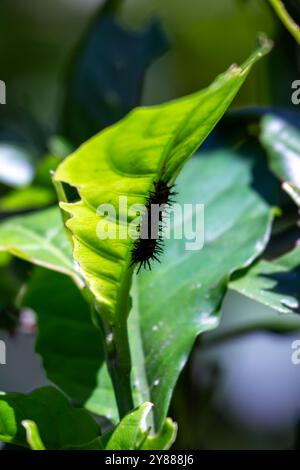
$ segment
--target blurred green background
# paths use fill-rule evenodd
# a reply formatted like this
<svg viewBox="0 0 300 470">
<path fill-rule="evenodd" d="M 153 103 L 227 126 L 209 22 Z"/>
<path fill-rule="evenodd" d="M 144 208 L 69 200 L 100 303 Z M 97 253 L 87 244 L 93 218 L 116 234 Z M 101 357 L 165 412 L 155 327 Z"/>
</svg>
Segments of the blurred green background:
<svg viewBox="0 0 300 470">
<path fill-rule="evenodd" d="M 229 342 L 213 342 L 200 338 L 188 367 L 180 379 L 172 405 L 172 413 L 179 423 L 179 434 L 177 444 L 179 448 L 239 448 L 259 449 L 293 448 L 297 440 L 297 428 L 300 417 L 300 369 L 290 364 L 290 344 L 295 335 L 276 335 L 269 333 L 258 332 L 244 335 Z M 293 114 L 297 112 L 290 99 L 292 81 L 300 78 L 300 54 L 295 42 L 278 20 L 266 0 L 129 0 L 123 2 L 119 19 L 124 26 L 139 31 L 154 17 L 159 19 L 169 42 L 169 50 L 154 62 L 147 71 L 142 96 L 143 104 L 154 104 L 195 91 L 209 84 L 213 78 L 234 63 L 241 63 L 253 49 L 258 33 L 263 32 L 273 39 L 276 46 L 272 54 L 256 66 L 234 103 L 234 107 L 277 107 Z M 21 185 L 29 182 L 31 169 L 38 167 L 45 154 L 62 158 L 73 145 L 51 135 L 60 133 L 60 116 L 69 84 L 68 75 L 78 46 L 99 13 L 102 1 L 96 0 L 26 0 L 2 0 L 0 6 L 0 79 L 5 81 L 7 86 L 7 105 L 0 109 L 0 136 L 3 143 L 19 142 L 21 150 L 14 146 L 15 155 L 9 154 L 13 163 L 9 169 L 14 175 L 21 171 Z M 33 352 L 34 320 L 29 313 L 24 312 L 14 333 L 1 332 L 1 337 L 8 341 L 9 366 L 0 369 L 0 390 L 28 391 L 46 382 L 39 359 Z M 12 288 L 7 273 L 1 267 L 0 305 L 3 312 L 12 314 L 15 291 L 29 273 L 29 266 L 15 260 L 10 275 L 16 288 Z M 233 315 L 247 317 L 272 315 L 271 311 L 236 294 L 226 296 L 223 324 L 227 323 Z M 7 176 L 0 189 L 3 196 L 19 184 Z M 53 194 L 49 190 L 39 193 L 41 204 L 53 202 Z M 300 14 L 299 2 L 292 0 L 286 4 L 295 17 Z M 50 185 L 39 177 L 37 187 Z M 2 143 L 0 147 L 0 168 L 1 160 Z M 41 175 L 47 174 L 40 168 Z"/>
<path fill-rule="evenodd" d="M 266 0 L 187 0 L 183 2 L 179 0 L 130 0 L 125 2 L 120 15 L 123 23 L 138 29 L 153 16 L 160 18 L 172 45 L 168 53 L 152 65 L 147 75 L 144 97 L 145 103 L 155 103 L 191 92 L 207 85 L 218 74 L 227 68 L 230 64 L 243 61 L 252 50 L 258 33 L 263 32 L 276 40 L 281 35 L 286 35 L 286 50 L 287 54 L 285 66 L 277 70 L 281 81 L 285 79 L 288 66 L 292 67 L 293 55 L 290 44 L 294 43 L 285 32 L 274 15 Z M 34 113 L 42 117 L 46 125 L 51 125 L 51 120 L 55 119 L 61 97 L 64 74 L 74 48 L 88 27 L 101 4 L 100 0 L 57 0 L 42 2 L 35 0 L 29 0 L 25 3 L 20 0 L 4 0 L 1 2 L 0 39 L 1 76 L 7 83 L 10 103 L 21 102 Z M 268 104 L 273 100 L 282 105 L 284 100 L 272 93 L 272 82 L 277 80 L 275 64 L 272 76 L 267 71 L 270 61 L 275 62 L 275 57 L 262 62 L 253 73 L 238 97 L 238 104 Z"/>
</svg>

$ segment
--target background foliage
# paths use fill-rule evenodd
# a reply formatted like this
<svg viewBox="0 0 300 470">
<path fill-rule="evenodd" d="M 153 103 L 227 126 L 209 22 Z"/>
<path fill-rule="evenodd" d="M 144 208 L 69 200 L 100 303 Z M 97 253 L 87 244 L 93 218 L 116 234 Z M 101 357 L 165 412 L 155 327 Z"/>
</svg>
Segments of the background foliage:
<svg viewBox="0 0 300 470">
<path fill-rule="evenodd" d="M 125 2 L 108 2 L 100 7 L 99 2 L 65 2 L 56 0 L 43 6 L 32 0 L 23 5 L 20 1 L 1 2 L 0 57 L 8 92 L 8 105 L 1 106 L 0 140 L 1 222 L 0 229 L 0 313 L 1 337 L 9 342 L 7 367 L 0 369 L 0 387 L 7 392 L 27 392 L 50 381 L 86 410 L 76 410 L 53 386 L 40 388 L 29 395 L 10 393 L 0 398 L 0 409 L 5 417 L 0 429 L 0 439 L 22 445 L 29 441 L 32 448 L 145 448 L 166 447 L 174 441 L 175 425 L 164 417 L 168 414 L 178 422 L 179 432 L 175 446 L 182 448 L 288 448 L 297 446 L 297 422 L 299 418 L 299 370 L 290 363 L 291 341 L 299 336 L 299 210 L 300 138 L 298 109 L 291 101 L 291 82 L 299 77 L 299 48 L 266 1 L 176 1 L 132 0 Z M 251 53 L 258 33 L 263 30 L 276 42 L 273 51 L 255 66 L 229 111 L 183 171 L 177 182 L 179 202 L 204 202 L 206 209 L 205 248 L 193 256 L 187 256 L 180 241 L 167 244 L 162 264 L 134 279 L 131 292 L 133 306 L 129 319 L 129 338 L 133 361 L 132 386 L 137 410 L 112 430 L 108 422 L 118 423 L 117 411 L 98 330 L 93 326 L 88 305 L 79 293 L 84 283 L 73 264 L 71 247 L 55 204 L 57 197 L 49 173 L 84 140 L 117 121 L 138 104 L 156 104 L 203 88 L 232 63 L 240 63 Z M 220 118 L 241 83 L 217 101 L 208 101 L 207 117 L 202 107 L 192 123 L 199 132 L 193 151 L 217 120 L 211 112 L 214 107 Z M 84 426 L 72 426 L 72 435 L 51 428 L 51 402 L 54 414 L 61 409 L 62 422 L 55 425 L 67 430 L 79 417 Z M 38 359 L 26 344 L 34 338 L 47 380 L 37 365 L 33 377 L 27 372 Z M 145 415 L 159 433 L 150 438 L 141 426 Z M 296 22 L 299 18 L 299 7 L 293 0 L 284 2 Z M 103 434 L 88 412 L 107 417 L 99 419 Z M 26 368 L 22 371 L 22 357 L 27 349 Z M 123 440 L 128 426 L 135 431 Z M 21 407 L 25 413 L 22 417 L 13 411 Z M 67 200 L 74 200 L 78 195 L 70 193 Z M 203 132 L 200 127 L 212 119 Z M 181 131 L 192 133 L 192 126 Z M 170 412 L 169 405 L 176 382 Z M 16 34 L 8 34 L 12 26 Z M 75 172 L 72 178 L 83 177 Z"/>
</svg>

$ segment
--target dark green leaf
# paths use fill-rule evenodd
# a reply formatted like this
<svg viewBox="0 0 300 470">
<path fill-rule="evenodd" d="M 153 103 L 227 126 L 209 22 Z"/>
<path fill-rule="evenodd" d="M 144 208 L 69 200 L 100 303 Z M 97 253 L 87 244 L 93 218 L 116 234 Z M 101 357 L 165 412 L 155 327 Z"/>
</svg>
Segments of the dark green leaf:
<svg viewBox="0 0 300 470">
<path fill-rule="evenodd" d="M 26 395 L 18 393 L 9 393 L 0 395 L 0 440 L 23 446 L 27 446 L 27 439 L 25 429 L 21 423 L 25 420 L 29 420 L 34 422 L 39 430 L 40 438 L 45 445 L 47 449 L 60 449 L 67 446 L 74 445 L 79 445 L 94 439 L 99 435 L 100 431 L 98 426 L 94 420 L 83 410 L 72 408 L 67 399 L 56 389 L 52 387 L 44 387 Z"/>
<path fill-rule="evenodd" d="M 71 280 L 61 274 L 41 269 L 35 269 L 22 302 L 24 306 L 32 308 L 37 314 L 38 322 L 38 333 L 36 345 L 36 351 L 41 355 L 47 376 L 71 397 L 95 413 L 105 415 L 108 419 L 117 420 L 117 413 L 114 396 L 109 377 L 105 366 L 100 333 L 92 323 L 89 306 Z"/>
<path fill-rule="evenodd" d="M 252 187 L 252 161 L 232 151 L 219 151 L 221 152 L 202 154 L 192 160 L 178 179 L 178 203 L 203 203 L 205 207 L 205 244 L 201 251 L 185 251 L 186 240 L 171 240 L 166 242 L 166 247 L 161 266 L 153 266 L 152 272 L 144 272 L 135 278 L 132 292 L 133 300 L 133 310 L 129 320 L 133 329 L 131 339 L 134 349 L 133 357 L 138 358 L 135 362 L 136 372 L 139 381 L 136 385 L 143 397 L 143 401 L 148 400 L 155 404 L 154 413 L 156 427 L 160 427 L 166 415 L 173 389 L 179 374 L 184 366 L 196 337 L 202 332 L 215 328 L 219 321 L 219 311 L 229 277 L 234 271 L 250 264 L 263 250 L 269 238 L 272 215 L 272 209 Z"/>
<path fill-rule="evenodd" d="M 101 314 L 108 322 L 117 325 L 123 320 L 127 313 L 124 307 L 132 274 L 131 259 L 133 239 L 127 235 L 126 240 L 110 239 L 101 240 L 97 231 L 98 224 L 104 219 L 97 212 L 98 205 L 110 203 L 117 209 L 119 204 L 119 195 L 127 196 L 129 204 L 144 204 L 155 181 L 162 179 L 169 183 L 175 179 L 183 166 L 207 136 L 222 116 L 243 83 L 253 64 L 270 49 L 270 44 L 264 40 L 262 46 L 240 67 L 234 66 L 220 76 L 206 89 L 176 101 L 161 105 L 147 108 L 137 108 L 124 119 L 96 136 L 83 145 L 59 166 L 54 177 L 57 183 L 66 183 L 78 189 L 81 200 L 74 203 L 61 203 L 61 207 L 72 217 L 66 222 L 74 238 L 74 256 L 80 267 L 81 272 L 98 303 Z M 123 216 L 127 222 L 132 222 L 132 216 L 125 210 Z M 110 221 L 111 228 L 119 230 L 124 226 Z"/>
<path fill-rule="evenodd" d="M 154 23 L 141 32 L 133 31 L 124 28 L 118 24 L 110 12 L 102 14 L 96 21 L 84 42 L 73 69 L 63 113 L 63 121 L 62 132 L 75 144 L 80 144 L 104 128 L 114 123 L 126 115 L 129 111 L 140 103 L 140 96 L 145 72 L 150 63 L 166 50 L 166 40 L 158 24 Z"/>
<path fill-rule="evenodd" d="M 10 267 L 11 256 L 4 252 L 0 252 L 0 276 L 1 280 L 0 287 L 0 329 L 4 329 L 9 331 L 13 331 L 16 325 L 18 316 L 18 311 L 17 304 L 16 300 L 21 286 L 20 280 L 14 275 Z M 5 255 L 9 257 L 5 258 Z"/>
<path fill-rule="evenodd" d="M 132 379 L 136 405 L 146 401 L 153 401 L 157 427 L 163 423 L 175 382 L 186 361 L 197 334 L 218 326 L 220 306 L 229 276 L 233 271 L 249 264 L 261 253 L 267 243 L 271 224 L 271 208 L 252 187 L 254 166 L 253 160 L 242 154 L 227 151 L 203 154 L 191 160 L 177 181 L 178 203 L 205 203 L 205 225 L 206 243 L 202 251 L 185 251 L 184 240 L 168 240 L 162 266 L 153 266 L 152 272 L 139 275 L 135 280 L 132 292 L 134 303 L 129 319 L 129 330 L 133 364 L 133 375 Z M 94 412 L 105 415 L 115 421 L 117 416 L 112 389 L 98 349 L 100 337 L 88 319 L 89 310 L 70 281 L 55 273 L 40 272 L 35 274 L 30 285 L 26 304 L 37 310 L 40 330 L 37 349 L 42 356 L 49 377 L 68 393 Z M 85 358 L 85 374 L 81 377 L 83 367 L 77 368 Z M 78 345 L 88 343 L 86 355 Z M 65 331 L 61 338 L 56 332 Z M 58 355 L 53 355 L 53 344 Z"/>
</svg>

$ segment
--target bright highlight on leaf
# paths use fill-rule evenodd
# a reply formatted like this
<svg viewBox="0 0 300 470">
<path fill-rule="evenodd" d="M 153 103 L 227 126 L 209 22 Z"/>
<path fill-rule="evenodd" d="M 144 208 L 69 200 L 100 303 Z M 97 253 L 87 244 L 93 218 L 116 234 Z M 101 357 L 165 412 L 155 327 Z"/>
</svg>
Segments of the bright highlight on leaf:
<svg viewBox="0 0 300 470">
<path fill-rule="evenodd" d="M 267 306 L 283 314 L 300 313 L 300 297 L 299 293 L 300 271 L 299 267 L 300 261 L 300 246 L 298 245 L 290 252 L 270 262 L 263 259 L 249 269 L 247 273 L 229 284 L 230 288 L 235 290 L 250 298 Z"/>
<path fill-rule="evenodd" d="M 219 308 L 226 289 L 226 281 L 230 273 L 251 263 L 261 252 L 267 243 L 272 221 L 272 208 L 252 187 L 255 156 L 251 159 L 241 151 L 221 150 L 217 152 L 205 152 L 198 154 L 187 163 L 179 177 L 176 185 L 178 203 L 201 201 L 205 204 L 206 230 L 206 242 L 203 250 L 195 252 L 184 251 L 185 240 L 171 240 L 166 243 L 163 264 L 154 266 L 151 272 L 146 271 L 135 277 L 131 292 L 133 306 L 129 319 L 129 336 L 132 360 L 132 384 L 135 406 L 147 401 L 155 404 L 153 412 L 157 429 L 162 425 L 168 409 L 173 388 L 184 365 L 197 335 L 218 326 L 220 315 Z M 115 423 L 118 419 L 113 391 L 99 346 L 101 335 L 89 319 L 89 307 L 69 279 L 56 273 L 38 269 L 31 278 L 23 305 L 37 311 L 39 331 L 36 349 L 43 359 L 43 364 L 49 378 L 70 396 L 94 413 L 105 415 Z M 78 344 L 85 344 L 84 357 Z M 63 335 L 57 337 L 57 331 L 64 331 Z M 53 342 L 55 342 L 55 357 L 53 357 Z"/>
<path fill-rule="evenodd" d="M 288 123 L 275 115 L 265 115 L 262 120 L 261 125 L 260 140 L 266 151 L 270 167 L 273 173 L 282 181 L 288 181 L 300 188 L 300 131 Z"/>
<path fill-rule="evenodd" d="M 289 182 L 284 182 L 282 186 L 283 190 L 292 198 L 297 206 L 300 207 L 300 188 L 296 186 Z"/>
<path fill-rule="evenodd" d="M 35 422 L 30 420 L 23 420 L 21 424 L 22 424 L 26 431 L 27 441 L 29 445 L 32 450 L 45 450 L 45 447 L 40 437 L 39 433 L 38 428 Z"/>
<path fill-rule="evenodd" d="M 119 450 L 126 449 L 133 450 L 168 449 L 174 441 L 176 436 L 177 426 L 169 419 L 166 420 L 160 432 L 156 435 L 151 435 L 150 433 L 151 429 L 148 429 L 146 420 L 153 404 L 146 402 L 125 417 L 112 433 L 108 439 L 105 446 L 105 450 Z"/>
<path fill-rule="evenodd" d="M 121 121 L 97 135 L 82 146 L 58 167 L 55 176 L 56 183 L 66 183 L 76 188 L 80 196 L 80 201 L 73 203 L 61 202 L 61 208 L 71 216 L 66 224 L 73 234 L 74 246 L 74 256 L 80 267 L 81 272 L 96 299 L 102 316 L 110 323 L 118 324 L 126 314 L 124 307 L 127 303 L 128 290 L 131 280 L 132 271 L 130 267 L 131 261 L 132 239 L 120 240 L 100 240 L 97 235 L 97 226 L 101 218 L 97 214 L 97 206 L 108 203 L 117 208 L 119 195 L 127 196 L 130 204 L 144 204 L 155 181 L 163 180 L 167 183 L 173 183 L 185 163 L 201 144 L 225 112 L 244 81 L 253 64 L 270 50 L 271 44 L 264 38 L 259 48 L 241 67 L 233 66 L 225 73 L 221 75 L 207 88 L 187 97 L 162 105 L 145 108 L 137 108 Z M 126 222 L 130 221 L 128 214 L 123 212 Z"/>
<path fill-rule="evenodd" d="M 82 286 L 82 280 L 76 271 L 72 256 L 70 244 L 64 232 L 61 216 L 56 208 L 51 208 L 32 214 L 11 218 L 0 224 L 0 252 L 5 251 L 24 260 L 43 267 L 66 274 L 72 278 L 78 286 Z"/>
</svg>

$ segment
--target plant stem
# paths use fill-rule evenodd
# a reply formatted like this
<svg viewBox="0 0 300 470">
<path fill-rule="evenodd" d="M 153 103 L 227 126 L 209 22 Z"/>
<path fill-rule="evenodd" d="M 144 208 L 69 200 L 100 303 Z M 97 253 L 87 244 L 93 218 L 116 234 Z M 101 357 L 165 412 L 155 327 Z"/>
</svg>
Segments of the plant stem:
<svg viewBox="0 0 300 470">
<path fill-rule="evenodd" d="M 134 408 L 131 386 L 131 357 L 128 333 L 128 324 L 127 320 L 130 309 L 130 298 L 129 294 L 130 290 L 133 268 L 126 271 L 115 312 L 117 321 L 113 326 L 106 321 L 100 314 L 92 294 L 86 286 L 80 289 L 84 298 L 91 306 L 93 319 L 95 324 L 101 331 L 103 336 L 103 345 L 107 366 L 112 382 L 115 394 L 120 420 Z M 62 183 L 56 180 L 52 174 L 52 180 L 58 195 L 59 201 L 68 202 Z M 73 238 L 65 223 L 71 216 L 62 210 L 63 220 L 69 237 L 73 247 Z M 107 2 L 111 6 L 115 2 Z"/>
<path fill-rule="evenodd" d="M 122 285 L 122 288 L 119 294 L 119 299 L 115 309 L 116 324 L 113 324 L 107 321 L 101 313 L 97 303 L 91 291 L 86 287 L 80 291 L 85 299 L 91 306 L 91 313 L 93 322 L 102 334 L 102 342 L 107 366 L 111 379 L 114 390 L 120 420 L 134 408 L 134 403 L 132 395 L 131 378 L 131 372 L 132 366 L 128 330 L 128 315 L 131 309 L 130 289 L 132 278 L 133 268 L 126 270 Z"/>
<path fill-rule="evenodd" d="M 281 0 L 269 0 L 275 11 L 282 22 L 288 30 L 294 37 L 298 44 L 300 45 L 300 28 L 289 14 Z"/>
<path fill-rule="evenodd" d="M 68 203 L 68 201 L 63 185 L 60 181 L 56 181 L 55 179 L 55 175 L 54 171 L 51 175 L 52 181 L 53 184 L 57 194 L 58 200 L 59 201 Z M 63 221 L 66 231 L 66 233 L 71 243 L 72 248 L 74 244 L 73 240 L 72 235 L 66 224 L 66 223 L 70 218 L 70 214 L 68 214 L 63 210 L 61 208 L 61 213 Z"/>
<path fill-rule="evenodd" d="M 108 370 L 110 374 L 115 393 L 118 409 L 120 419 L 121 419 L 134 408 L 131 386 L 131 360 L 128 336 L 127 321 L 125 318 L 124 324 L 116 327 L 112 327 L 102 319 L 101 321 L 105 352 L 106 359 Z"/>
<path fill-rule="evenodd" d="M 131 371 L 132 367 L 128 331 L 128 316 L 131 309 L 130 290 L 132 278 L 132 269 L 125 270 L 125 272 L 117 304 L 115 308 L 115 323 L 108 322 L 99 311 L 97 304 L 93 304 L 92 312 L 94 321 L 101 331 L 103 336 L 103 343 L 105 356 L 108 369 L 114 389 L 120 420 L 134 408 L 134 403 L 132 395 L 131 380 Z"/>
</svg>

